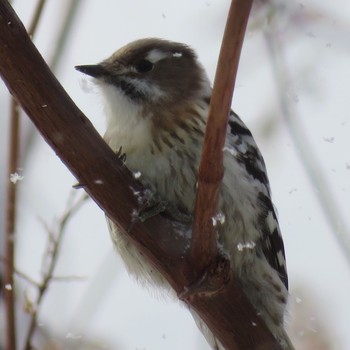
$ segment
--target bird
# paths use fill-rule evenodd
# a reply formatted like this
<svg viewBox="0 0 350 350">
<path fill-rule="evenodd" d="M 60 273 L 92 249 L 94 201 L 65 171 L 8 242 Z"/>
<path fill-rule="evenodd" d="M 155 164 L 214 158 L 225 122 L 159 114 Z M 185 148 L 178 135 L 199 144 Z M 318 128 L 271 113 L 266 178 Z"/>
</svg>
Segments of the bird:
<svg viewBox="0 0 350 350">
<path fill-rule="evenodd" d="M 77 70 L 91 77 L 100 90 L 107 121 L 104 139 L 116 154 L 123 155 L 125 166 L 133 172 L 139 174 L 141 183 L 155 194 L 156 201 L 164 201 L 172 209 L 174 220 L 193 217 L 198 171 L 212 91 L 211 83 L 194 50 L 185 44 L 158 38 L 144 38 L 132 42 L 120 48 L 108 58 L 97 64 L 75 66 Z M 294 349 L 284 327 L 284 320 L 288 298 L 288 279 L 284 246 L 276 211 L 271 198 L 271 191 L 264 160 L 251 132 L 237 114 L 231 110 L 229 117 L 224 149 L 224 174 L 220 189 L 218 208 L 221 218 L 218 233 L 219 243 L 229 258 L 231 267 L 238 278 L 244 292 L 271 332 L 285 350 Z M 162 288 L 171 289 L 166 279 L 150 265 L 143 255 L 112 221 L 107 219 L 112 240 L 123 260 L 129 273 L 140 281 Z M 192 313 L 212 349 L 224 349 L 223 345 L 214 336 L 199 317 Z"/>
</svg>

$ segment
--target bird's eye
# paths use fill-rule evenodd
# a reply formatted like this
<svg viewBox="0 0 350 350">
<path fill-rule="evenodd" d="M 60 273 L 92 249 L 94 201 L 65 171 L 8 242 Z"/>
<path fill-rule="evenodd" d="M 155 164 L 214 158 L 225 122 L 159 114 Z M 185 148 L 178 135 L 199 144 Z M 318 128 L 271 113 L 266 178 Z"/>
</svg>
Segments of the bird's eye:
<svg viewBox="0 0 350 350">
<path fill-rule="evenodd" d="M 148 72 L 152 70 L 154 66 L 153 63 L 145 59 L 141 59 L 135 66 L 135 68 L 138 73 L 144 73 Z"/>
</svg>

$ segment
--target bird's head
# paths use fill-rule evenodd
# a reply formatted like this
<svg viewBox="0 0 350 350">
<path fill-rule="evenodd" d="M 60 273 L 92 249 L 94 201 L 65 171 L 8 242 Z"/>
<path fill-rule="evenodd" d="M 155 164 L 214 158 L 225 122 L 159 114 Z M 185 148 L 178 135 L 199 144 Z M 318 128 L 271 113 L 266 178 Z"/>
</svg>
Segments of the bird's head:
<svg viewBox="0 0 350 350">
<path fill-rule="evenodd" d="M 83 65 L 74 67 L 79 71 L 91 76 L 96 79 L 96 82 L 101 86 L 115 89 L 136 104 L 167 105 L 171 106 L 190 100 L 204 94 L 204 90 L 210 89 L 208 79 L 193 50 L 184 44 L 153 38 L 147 38 L 134 41 L 116 51 L 112 56 L 98 64 L 94 65 Z"/>
</svg>

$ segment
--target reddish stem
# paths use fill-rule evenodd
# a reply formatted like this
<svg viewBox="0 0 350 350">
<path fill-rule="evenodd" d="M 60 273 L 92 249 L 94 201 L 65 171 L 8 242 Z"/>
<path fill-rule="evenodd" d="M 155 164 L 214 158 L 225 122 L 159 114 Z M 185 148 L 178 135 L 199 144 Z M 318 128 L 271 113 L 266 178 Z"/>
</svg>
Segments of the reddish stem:
<svg viewBox="0 0 350 350">
<path fill-rule="evenodd" d="M 233 0 L 230 7 L 221 48 L 213 89 L 201 160 L 199 169 L 192 238 L 191 245 L 191 261 L 197 274 L 201 274 L 204 269 L 216 261 L 217 253 L 216 231 L 212 219 L 217 214 L 218 200 L 223 172 L 223 150 L 225 142 L 227 124 L 231 106 L 232 98 L 243 40 L 253 0 Z"/>
</svg>

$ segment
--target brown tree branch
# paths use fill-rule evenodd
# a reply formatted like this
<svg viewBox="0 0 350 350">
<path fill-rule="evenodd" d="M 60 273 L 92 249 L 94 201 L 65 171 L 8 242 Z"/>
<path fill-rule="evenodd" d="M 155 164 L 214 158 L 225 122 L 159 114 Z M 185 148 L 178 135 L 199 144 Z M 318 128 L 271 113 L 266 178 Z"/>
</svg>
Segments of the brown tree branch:
<svg viewBox="0 0 350 350">
<path fill-rule="evenodd" d="M 19 132 L 20 118 L 19 107 L 14 97 L 13 99 L 12 97 L 11 107 L 9 145 L 7 181 L 6 216 L 5 221 L 5 253 L 4 276 L 4 297 L 6 320 L 6 350 L 16 349 L 16 338 L 15 315 L 15 301 L 14 272 L 14 252 L 15 240 L 14 238 L 15 232 L 17 186 L 15 182 L 10 181 L 11 175 L 17 172 L 19 156 Z"/>
<path fill-rule="evenodd" d="M 4 278 L 4 296 L 6 315 L 7 339 L 6 346 L 8 350 L 16 349 L 16 333 L 15 310 L 15 289 L 13 276 L 14 272 L 15 240 L 14 241 L 16 214 L 16 204 L 17 188 L 16 184 L 10 181 L 10 176 L 17 171 L 20 156 L 19 152 L 20 144 L 20 107 L 15 98 L 12 98 L 11 103 L 10 133 L 9 142 L 9 155 L 7 181 L 8 181 L 7 196 L 6 221 L 5 228 L 5 254 L 6 260 Z M 35 32 L 46 0 L 39 0 L 38 4 L 35 11 L 33 19 L 28 31 L 29 36 L 33 36 Z"/>
<path fill-rule="evenodd" d="M 213 88 L 201 160 L 198 175 L 198 179 L 191 246 L 191 260 L 199 274 L 216 260 L 218 254 L 217 249 L 216 231 L 212 220 L 217 214 L 218 199 L 223 172 L 223 150 L 225 142 L 228 119 L 231 107 L 232 98 L 242 45 L 252 3 L 252 0 L 233 0 L 230 7 L 221 48 Z"/>
<path fill-rule="evenodd" d="M 13 93 L 47 142 L 66 165 L 94 200 L 117 225 L 122 232 L 127 235 L 149 260 L 167 279 L 176 292 L 180 295 L 195 278 L 185 249 L 189 242 L 183 233 L 184 227 L 176 225 L 159 214 L 143 223 L 135 222 L 129 232 L 133 211 L 139 207 L 135 193 L 142 191 L 142 187 L 101 138 L 91 124 L 67 95 L 53 75 L 29 38 L 23 26 L 6 0 L 0 0 L 0 74 L 11 92 Z M 278 344 L 249 303 L 231 272 L 218 293 L 197 293 L 186 296 L 183 301 L 199 315 L 227 349 L 281 349 Z M 217 279 L 221 277 L 219 268 L 217 272 Z"/>
</svg>

